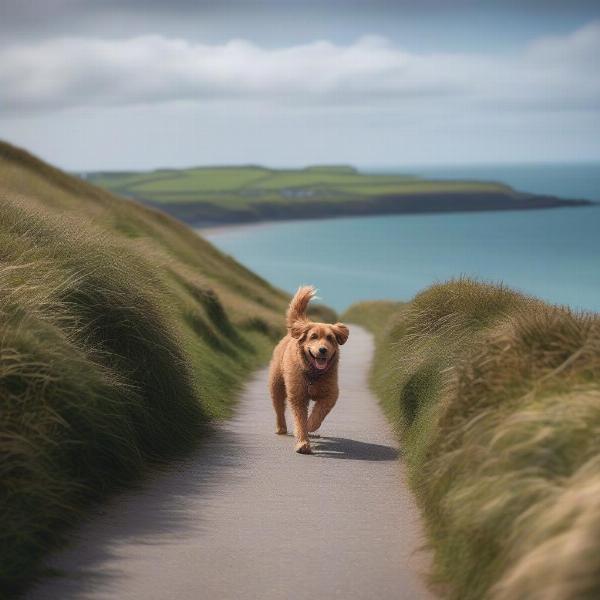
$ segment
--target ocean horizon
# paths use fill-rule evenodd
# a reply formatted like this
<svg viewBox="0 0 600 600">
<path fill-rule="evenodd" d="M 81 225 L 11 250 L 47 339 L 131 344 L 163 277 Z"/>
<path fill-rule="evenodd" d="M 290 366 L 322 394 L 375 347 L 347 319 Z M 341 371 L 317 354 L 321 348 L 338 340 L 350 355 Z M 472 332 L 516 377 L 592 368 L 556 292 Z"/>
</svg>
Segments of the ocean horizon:
<svg viewBox="0 0 600 600">
<path fill-rule="evenodd" d="M 430 179 L 448 179 L 490 181 L 504 183 L 519 191 L 541 194 L 546 194 L 574 200 L 581 199 L 600 201 L 600 161 L 583 161 L 577 162 L 516 163 L 461 165 L 418 165 L 399 167 L 358 168 L 362 173 L 411 174 Z"/>
</svg>

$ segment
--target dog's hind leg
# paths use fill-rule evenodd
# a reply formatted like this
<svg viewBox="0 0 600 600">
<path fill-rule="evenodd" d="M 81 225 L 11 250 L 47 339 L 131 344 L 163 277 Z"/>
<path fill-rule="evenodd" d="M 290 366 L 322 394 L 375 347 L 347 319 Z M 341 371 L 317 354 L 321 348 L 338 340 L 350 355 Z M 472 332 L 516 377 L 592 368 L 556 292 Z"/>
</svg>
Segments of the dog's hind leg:
<svg viewBox="0 0 600 600">
<path fill-rule="evenodd" d="M 274 409 L 276 414 L 276 428 L 275 432 L 282 435 L 287 433 L 287 428 L 285 416 L 285 409 L 286 391 L 284 382 L 282 376 L 272 375 L 270 379 L 270 391 Z"/>
</svg>

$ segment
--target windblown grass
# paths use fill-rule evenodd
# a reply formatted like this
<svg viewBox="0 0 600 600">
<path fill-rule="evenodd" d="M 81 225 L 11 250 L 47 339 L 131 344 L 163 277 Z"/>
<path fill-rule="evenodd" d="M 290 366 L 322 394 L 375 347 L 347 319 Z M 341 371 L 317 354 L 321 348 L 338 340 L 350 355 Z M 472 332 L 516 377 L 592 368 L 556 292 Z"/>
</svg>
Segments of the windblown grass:
<svg viewBox="0 0 600 600">
<path fill-rule="evenodd" d="M 251 369 L 265 360 L 272 343 L 282 331 L 287 297 L 181 224 L 160 213 L 119 198 L 68 175 L 5 143 L 0 146 L 0 596 L 12 594 L 33 578 L 45 552 L 56 544 L 65 528 L 75 521 L 90 502 L 141 473 L 145 465 L 191 446 L 201 437 L 205 420 L 228 416 L 238 389 Z"/>
<path fill-rule="evenodd" d="M 351 308 L 344 318 L 371 327 L 377 338 L 377 355 L 371 379 L 403 441 L 411 484 L 422 507 L 435 557 L 435 580 L 444 583 L 451 599 L 493 598 L 497 600 L 598 598 L 600 592 L 600 317 L 577 313 L 520 295 L 504 287 L 462 279 L 429 288 L 408 304 L 381 308 L 368 303 Z M 392 313 L 383 326 L 381 312 Z"/>
</svg>

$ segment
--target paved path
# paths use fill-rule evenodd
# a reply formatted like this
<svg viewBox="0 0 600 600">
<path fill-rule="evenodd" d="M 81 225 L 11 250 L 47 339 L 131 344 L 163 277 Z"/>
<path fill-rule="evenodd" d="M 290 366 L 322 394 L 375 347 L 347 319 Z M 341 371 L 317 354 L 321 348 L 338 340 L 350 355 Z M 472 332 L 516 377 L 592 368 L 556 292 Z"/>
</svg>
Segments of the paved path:
<svg viewBox="0 0 600 600">
<path fill-rule="evenodd" d="M 322 426 L 320 440 L 315 440 L 313 457 L 294 454 L 292 437 L 274 435 L 274 418 L 266 386 L 267 370 L 260 371 L 247 386 L 235 418 L 220 425 L 193 457 L 164 473 L 157 473 L 138 490 L 117 496 L 81 528 L 73 545 L 51 560 L 51 566 L 64 570 L 67 575 L 47 580 L 28 595 L 35 599 L 87 598 L 128 600 L 207 599 L 303 600 L 308 599 L 418 599 L 430 597 L 419 574 L 427 569 L 417 511 L 406 487 L 394 437 L 367 385 L 368 364 L 374 349 L 369 333 L 355 326 L 341 356 L 341 398 Z"/>
</svg>

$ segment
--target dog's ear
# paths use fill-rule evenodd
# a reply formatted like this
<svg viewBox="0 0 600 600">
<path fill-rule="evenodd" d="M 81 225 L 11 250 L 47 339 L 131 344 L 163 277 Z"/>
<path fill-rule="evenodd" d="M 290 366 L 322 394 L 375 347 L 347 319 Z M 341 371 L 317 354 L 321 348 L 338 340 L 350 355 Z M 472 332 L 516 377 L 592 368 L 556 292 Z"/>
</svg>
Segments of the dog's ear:
<svg viewBox="0 0 600 600">
<path fill-rule="evenodd" d="M 341 323 L 337 323 L 331 326 L 331 327 L 339 345 L 343 345 L 347 340 L 349 336 L 349 328 L 345 324 Z"/>
<path fill-rule="evenodd" d="M 300 342 L 303 342 L 306 338 L 309 328 L 309 324 L 305 321 L 295 321 L 290 329 L 290 333 L 292 337 L 296 339 Z"/>
</svg>

